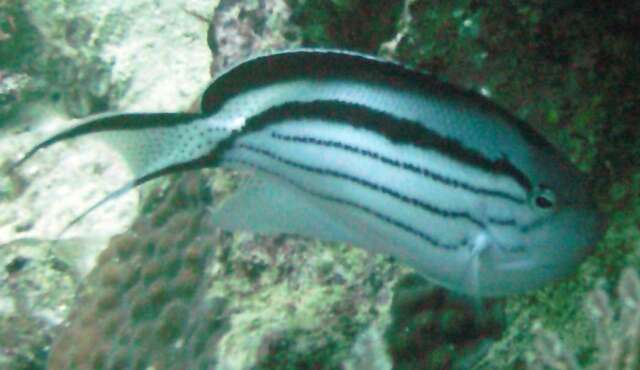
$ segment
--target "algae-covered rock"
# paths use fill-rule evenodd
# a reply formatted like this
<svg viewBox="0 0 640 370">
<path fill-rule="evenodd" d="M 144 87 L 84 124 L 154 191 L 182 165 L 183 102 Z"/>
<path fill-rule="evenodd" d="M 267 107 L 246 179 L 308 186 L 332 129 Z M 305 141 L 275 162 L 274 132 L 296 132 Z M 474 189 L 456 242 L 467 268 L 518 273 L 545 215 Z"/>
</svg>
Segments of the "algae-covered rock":
<svg viewBox="0 0 640 370">
<path fill-rule="evenodd" d="M 504 329 L 503 303 L 496 300 L 486 301 L 481 308 L 473 305 L 469 299 L 456 296 L 439 287 L 435 287 L 416 274 L 407 274 L 393 286 L 394 292 L 393 302 L 390 309 L 391 321 L 385 332 L 386 347 L 393 360 L 393 369 L 408 370 L 423 368 L 435 369 L 446 368 L 464 369 L 472 367 L 485 353 L 488 347 L 498 339 Z"/>
<path fill-rule="evenodd" d="M 84 116 L 90 113 L 107 109 L 148 110 L 186 109 L 189 103 L 208 82 L 207 69 L 211 61 L 205 42 L 206 24 L 189 12 L 206 14 L 212 10 L 211 2 L 203 0 L 186 3 L 165 1 L 110 2 L 102 3 L 89 0 L 75 0 L 57 1 L 35 0 L 24 3 L 24 8 L 32 25 L 38 29 L 49 49 L 49 56 L 44 67 L 57 88 L 57 92 L 67 111 L 74 116 Z"/>
<path fill-rule="evenodd" d="M 301 34 L 303 42 L 307 45 L 323 47 L 342 48 L 370 52 L 375 52 L 379 47 L 381 43 L 391 38 L 397 32 L 396 25 L 403 8 L 401 1 L 334 0 L 330 1 L 316 0 L 286 0 L 292 10 L 292 16 L 291 21 L 301 26 Z"/>
<path fill-rule="evenodd" d="M 211 70 L 214 75 L 236 63 L 252 56 L 257 52 L 262 53 L 299 46 L 300 41 L 299 28 L 290 23 L 291 10 L 284 1 L 243 1 L 221 0 L 216 7 L 207 32 L 208 43 L 214 58 Z"/>
<path fill-rule="evenodd" d="M 11 116 L 15 114 L 23 104 L 41 96 L 44 89 L 45 80 L 39 76 L 33 65 L 30 61 L 37 60 L 42 52 L 42 48 L 40 35 L 30 22 L 19 1 L 0 1 L 0 128 L 6 125 Z"/>
<path fill-rule="evenodd" d="M 600 278 L 613 283 L 626 265 L 638 269 L 639 239 L 637 221 L 639 215 L 637 186 L 640 136 L 635 124 L 638 110 L 633 97 L 639 94 L 638 62 L 633 56 L 640 52 L 637 40 L 637 5 L 618 3 L 613 7 L 592 3 L 513 2 L 508 4 L 482 4 L 470 1 L 454 2 L 404 1 L 405 9 L 398 22 L 397 35 L 390 37 L 382 51 L 398 60 L 430 72 L 459 85 L 482 93 L 527 121 L 572 158 L 581 169 L 590 171 L 596 194 L 610 221 L 609 232 L 575 277 L 533 293 L 506 300 L 506 330 L 501 339 L 490 347 L 487 355 L 477 366 L 484 368 L 522 368 L 531 353 L 535 336 L 532 328 L 535 322 L 560 334 L 566 346 L 585 357 L 594 348 L 591 323 L 582 309 L 585 296 Z M 422 354 L 411 350 L 416 343 L 408 341 L 403 363 L 414 361 L 419 366 Z M 307 34 L 313 34 L 318 29 L 303 22 Z M 424 312 L 416 311 L 416 323 Z"/>
<path fill-rule="evenodd" d="M 572 158 L 581 169 L 590 171 L 595 192 L 610 221 L 609 232 L 575 277 L 531 293 L 506 300 L 507 327 L 500 341 L 496 342 L 478 366 L 486 368 L 521 368 L 532 351 L 534 335 L 532 328 L 536 322 L 561 336 L 566 346 L 585 357 L 593 348 L 591 321 L 586 317 L 582 308 L 585 296 L 602 277 L 612 282 L 626 265 L 638 269 L 638 233 L 635 224 L 639 214 L 637 182 L 640 134 L 634 128 L 634 109 L 630 105 L 629 95 L 640 92 L 640 81 L 637 77 L 623 78 L 619 76 L 634 76 L 639 63 L 631 57 L 639 51 L 633 31 L 635 8 L 630 4 L 608 9 L 596 4 L 553 5 L 549 2 L 536 3 L 520 2 L 498 5 L 481 5 L 473 2 L 439 3 L 413 0 L 408 9 L 409 21 L 404 34 L 395 46 L 396 58 L 429 70 L 459 85 L 475 89 L 526 120 Z"/>
<path fill-rule="evenodd" d="M 86 239 L 82 240 L 71 239 L 55 243 L 36 239 L 19 239 L 8 243 L 0 244 L 0 349 L 0 369 L 39 369 L 45 366 L 51 341 L 57 328 L 66 318 L 69 309 L 74 303 L 75 291 L 91 267 L 91 260 L 104 241 Z"/>
<path fill-rule="evenodd" d="M 585 300 L 585 311 L 592 324 L 589 338 L 591 338 L 589 352 L 576 352 L 575 347 L 562 343 L 557 334 L 537 327 L 536 338 L 534 342 L 535 350 L 533 356 L 529 357 L 529 366 L 533 369 L 611 369 L 635 369 L 640 368 L 640 278 L 637 271 L 633 268 L 626 268 L 622 273 L 616 288 L 616 298 L 611 294 L 605 291 L 608 287 L 599 287 L 588 294 Z"/>
</svg>

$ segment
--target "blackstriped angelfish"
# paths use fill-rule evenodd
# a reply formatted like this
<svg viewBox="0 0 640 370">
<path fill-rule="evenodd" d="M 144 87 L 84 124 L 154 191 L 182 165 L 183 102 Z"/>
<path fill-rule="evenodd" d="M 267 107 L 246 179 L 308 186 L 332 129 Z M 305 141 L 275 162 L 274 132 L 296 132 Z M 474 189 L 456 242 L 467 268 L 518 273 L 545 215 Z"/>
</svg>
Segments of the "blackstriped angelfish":
<svg viewBox="0 0 640 370">
<path fill-rule="evenodd" d="M 583 176 L 561 154 L 528 126 L 476 93 L 463 91 L 423 74 L 388 61 L 349 52 L 322 50 L 292 50 L 253 58 L 228 70 L 212 83 L 202 96 L 201 113 L 110 114 L 95 116 L 35 146 L 20 163 L 42 148 L 62 140 L 97 132 L 123 153 L 135 175 L 135 179 L 80 216 L 129 189 L 156 177 L 188 169 L 220 166 L 251 171 L 254 178 L 214 211 L 212 217 L 224 230 L 244 229 L 266 234 L 291 233 L 331 241 L 341 241 L 398 258 L 429 279 L 450 289 L 476 296 L 495 296 L 525 291 L 571 273 L 602 235 L 603 224 Z"/>
</svg>

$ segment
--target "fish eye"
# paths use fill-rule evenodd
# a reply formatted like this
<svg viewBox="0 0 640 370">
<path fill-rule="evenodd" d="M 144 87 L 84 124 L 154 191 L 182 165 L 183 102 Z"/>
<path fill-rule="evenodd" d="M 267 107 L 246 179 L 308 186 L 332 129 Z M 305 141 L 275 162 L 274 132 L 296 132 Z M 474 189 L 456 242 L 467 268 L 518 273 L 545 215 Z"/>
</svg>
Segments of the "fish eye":
<svg viewBox="0 0 640 370">
<path fill-rule="evenodd" d="M 535 193 L 533 198 L 533 202 L 536 207 L 540 209 L 547 210 L 553 209 L 556 204 L 556 198 L 554 192 L 550 189 L 544 185 L 540 185 Z"/>
</svg>

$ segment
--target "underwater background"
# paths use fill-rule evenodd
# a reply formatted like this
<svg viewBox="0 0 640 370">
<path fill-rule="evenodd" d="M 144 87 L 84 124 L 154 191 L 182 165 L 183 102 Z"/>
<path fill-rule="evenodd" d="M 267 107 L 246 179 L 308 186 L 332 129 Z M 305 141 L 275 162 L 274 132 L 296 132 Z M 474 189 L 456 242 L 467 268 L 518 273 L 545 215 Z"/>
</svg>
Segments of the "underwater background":
<svg viewBox="0 0 640 370">
<path fill-rule="evenodd" d="M 640 2 L 522 1 L 487 3 L 479 1 L 249 0 L 127 0 L 105 2 L 94 0 L 0 0 L 0 287 L 0 369 L 524 369 L 640 369 L 640 62 Z M 213 76 L 249 55 L 298 46 L 331 47 L 377 54 L 423 70 L 461 86 L 479 91 L 529 123 L 591 176 L 599 205 L 609 218 L 608 232 L 575 276 L 530 293 L 486 302 L 482 319 L 466 301 L 430 284 L 409 269 L 387 258 L 348 246 L 288 236 L 273 238 L 219 231 L 205 217 L 212 201 L 234 190 L 239 175 L 210 170 L 162 178 L 97 210 L 54 243 L 57 233 L 77 214 L 130 178 L 124 162 L 105 145 L 87 140 L 62 144 L 42 154 L 15 174 L 6 169 L 32 145 L 80 117 L 104 111 L 190 111 Z"/>
</svg>

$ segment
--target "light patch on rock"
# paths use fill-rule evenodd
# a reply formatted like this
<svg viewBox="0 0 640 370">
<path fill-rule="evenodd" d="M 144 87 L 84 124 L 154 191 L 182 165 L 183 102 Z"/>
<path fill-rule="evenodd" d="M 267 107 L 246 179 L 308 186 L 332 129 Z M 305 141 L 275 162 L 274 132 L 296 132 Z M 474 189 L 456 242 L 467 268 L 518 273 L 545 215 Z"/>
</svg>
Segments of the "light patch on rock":
<svg viewBox="0 0 640 370">
<path fill-rule="evenodd" d="M 386 344 L 383 337 L 383 330 L 373 324 L 369 329 L 358 335 L 352 349 L 352 357 L 345 361 L 344 370 L 391 370 L 393 367 L 392 361 L 387 352 Z"/>
<path fill-rule="evenodd" d="M 120 185 L 125 183 L 131 176 L 124 162 L 112 149 L 96 140 L 85 139 L 57 144 L 39 153 L 17 170 L 26 182 L 25 192 L 13 201 L 5 201 L 0 210 L 0 244 L 19 238 L 55 239 L 68 223 L 89 206 L 101 199 Z M 134 218 L 137 201 L 136 192 L 131 192 L 98 209 L 68 231 L 63 237 L 109 236 L 124 230 Z M 41 113 L 37 119 L 29 124 L 31 130 L 22 132 L 7 132 L 0 136 L 0 157 L 12 161 L 18 160 L 28 149 L 53 133 L 70 126 L 70 122 L 50 108 L 40 108 Z"/>
<path fill-rule="evenodd" d="M 146 14 L 146 17 L 130 17 L 123 40 L 106 46 L 104 51 L 105 59 L 114 61 L 113 76 L 115 80 L 128 81 L 128 91 L 117 105 L 130 111 L 166 111 L 185 110 L 201 93 L 210 81 L 209 68 L 211 61 L 211 54 L 206 42 L 207 24 L 188 12 L 205 15 L 213 10 L 211 1 L 200 0 L 188 1 L 151 1 L 121 2 L 119 11 L 125 14 Z"/>
</svg>

